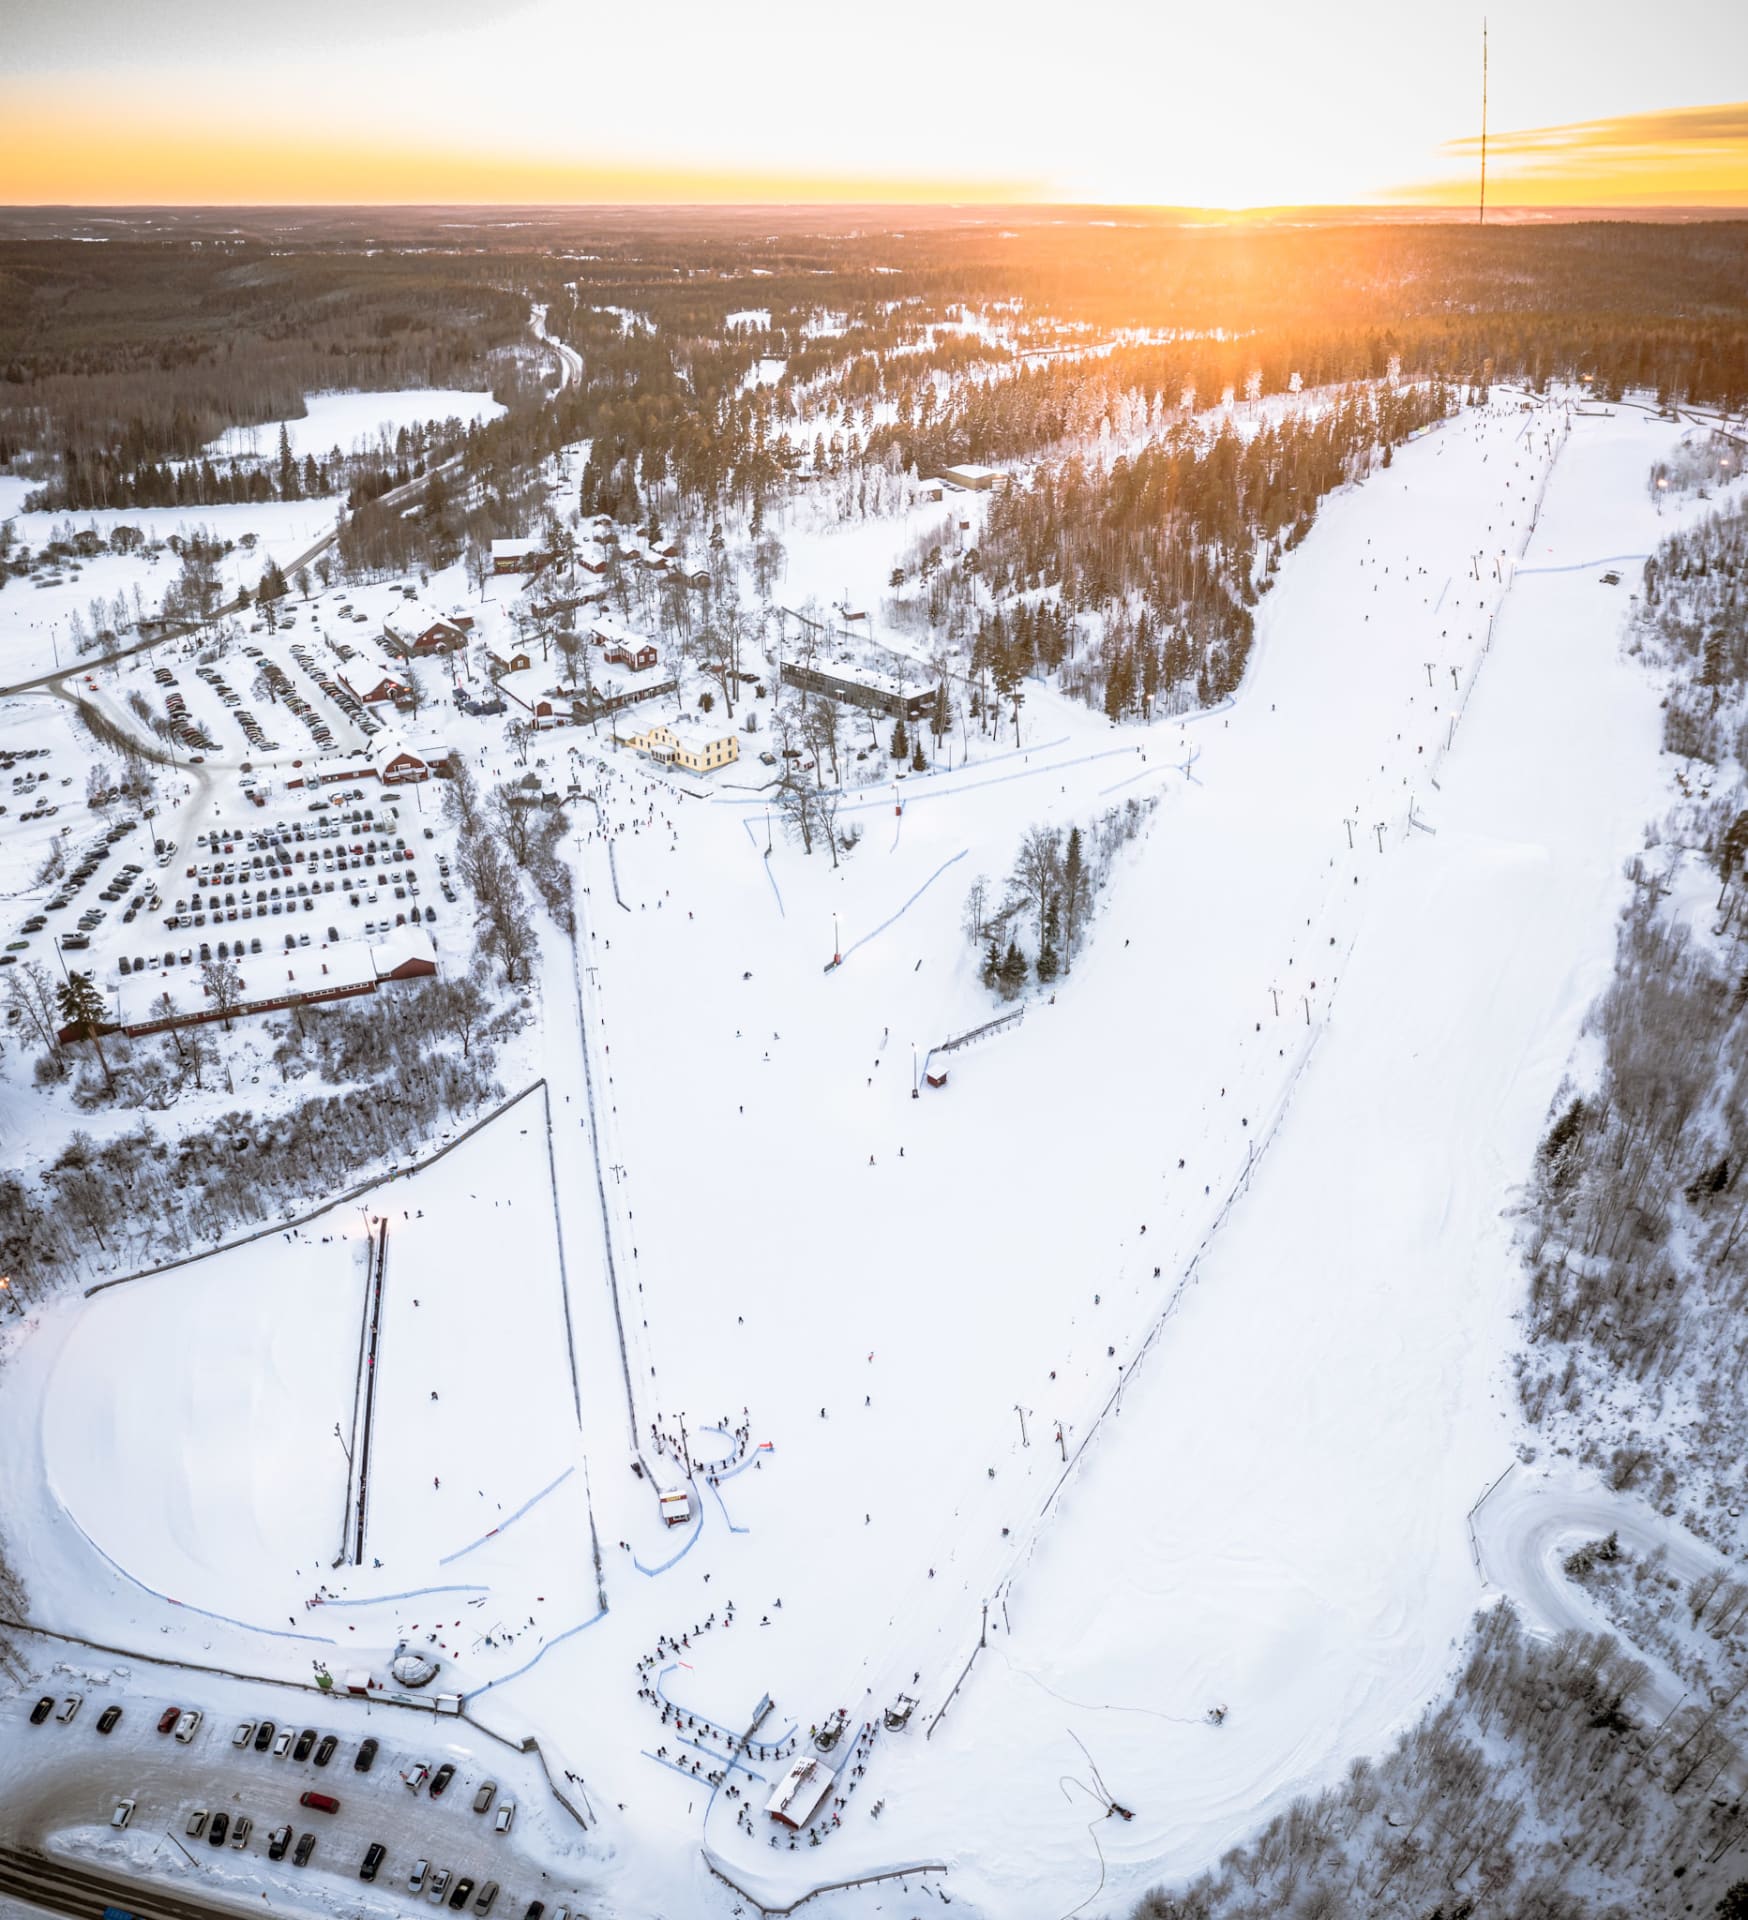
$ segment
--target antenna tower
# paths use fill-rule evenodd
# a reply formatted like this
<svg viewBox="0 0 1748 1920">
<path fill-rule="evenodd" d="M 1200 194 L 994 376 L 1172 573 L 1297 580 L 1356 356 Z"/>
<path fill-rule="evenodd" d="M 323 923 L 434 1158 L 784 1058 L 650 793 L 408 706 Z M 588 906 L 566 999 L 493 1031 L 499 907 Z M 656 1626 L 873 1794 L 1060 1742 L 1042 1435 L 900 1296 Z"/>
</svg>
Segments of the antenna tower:
<svg viewBox="0 0 1748 1920">
<path fill-rule="evenodd" d="M 1480 171 L 1479 224 L 1485 225 L 1486 163 L 1487 129 L 1488 62 L 1487 24 L 1484 16 L 1483 27 L 1483 92 Z"/>
</svg>

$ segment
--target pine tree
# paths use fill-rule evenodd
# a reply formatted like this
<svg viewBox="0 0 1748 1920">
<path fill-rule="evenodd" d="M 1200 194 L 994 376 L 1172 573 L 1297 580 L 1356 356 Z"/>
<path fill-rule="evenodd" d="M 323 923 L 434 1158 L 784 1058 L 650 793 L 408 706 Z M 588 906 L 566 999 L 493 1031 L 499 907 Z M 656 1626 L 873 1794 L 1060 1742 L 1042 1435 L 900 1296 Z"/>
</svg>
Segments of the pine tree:
<svg viewBox="0 0 1748 1920">
<path fill-rule="evenodd" d="M 1002 959 L 996 937 L 992 935 L 979 973 L 985 988 L 995 989 L 1001 975 Z"/>
<path fill-rule="evenodd" d="M 951 731 L 951 714 L 946 683 L 944 679 L 937 684 L 931 721 L 931 726 L 937 743 Z"/>
<path fill-rule="evenodd" d="M 909 743 L 902 715 L 895 721 L 890 744 L 890 756 L 895 761 L 903 761 L 909 753 Z"/>
<path fill-rule="evenodd" d="M 101 1046 L 99 1029 L 106 1019 L 106 1004 L 90 973 L 73 971 L 56 990 L 57 1002 L 63 1017 L 80 1038 L 86 1039 L 93 1047 L 102 1068 L 107 1086 L 113 1091 L 113 1078 Z"/>
<path fill-rule="evenodd" d="M 928 764 L 924 752 L 920 729 L 915 738 L 911 761 L 911 767 L 914 772 L 926 772 Z"/>
<path fill-rule="evenodd" d="M 1028 962 L 1014 939 L 1010 938 L 1010 943 L 1000 965 L 1000 978 L 1002 989 L 1005 995 L 1012 997 L 1024 988 L 1028 972 Z"/>
</svg>

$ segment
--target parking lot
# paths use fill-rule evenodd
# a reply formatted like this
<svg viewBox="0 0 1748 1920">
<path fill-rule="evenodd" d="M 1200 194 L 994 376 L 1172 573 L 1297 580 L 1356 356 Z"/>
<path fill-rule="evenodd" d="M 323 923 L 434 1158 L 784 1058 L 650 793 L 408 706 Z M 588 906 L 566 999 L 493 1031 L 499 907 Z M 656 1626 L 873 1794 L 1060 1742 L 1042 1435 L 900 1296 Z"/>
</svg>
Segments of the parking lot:
<svg viewBox="0 0 1748 1920">
<path fill-rule="evenodd" d="M 62 1674 L 56 1687 L 17 1696 L 4 1707 L 8 1744 L 29 1769 L 30 1788 L 6 1795 L 9 1838 L 27 1838 L 32 1806 L 49 1829 L 95 1829 L 91 1845 L 75 1849 L 156 1878 L 167 1872 L 186 1884 L 192 1872 L 214 1893 L 255 1893 L 278 1886 L 287 1898 L 305 1889 L 314 1905 L 335 1878 L 352 1886 L 354 1907 L 383 1913 L 427 1907 L 514 1920 L 583 1920 L 585 1911 L 560 1862 L 583 1838 L 526 1757 L 506 1750 L 500 1767 L 452 1738 L 465 1730 L 458 1720 L 262 1686 L 256 1711 L 293 1718 L 241 1717 L 210 1701 L 137 1699 L 119 1687 Z"/>
</svg>

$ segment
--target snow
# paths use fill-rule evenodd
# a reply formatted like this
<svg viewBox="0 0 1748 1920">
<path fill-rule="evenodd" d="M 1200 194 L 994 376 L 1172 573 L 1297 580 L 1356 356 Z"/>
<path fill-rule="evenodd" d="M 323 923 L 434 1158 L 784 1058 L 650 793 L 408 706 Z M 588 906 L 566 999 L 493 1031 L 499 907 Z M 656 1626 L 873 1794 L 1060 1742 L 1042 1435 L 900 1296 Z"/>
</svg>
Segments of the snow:
<svg viewBox="0 0 1748 1920">
<path fill-rule="evenodd" d="M 487 392 L 428 388 L 379 391 L 318 393 L 305 396 L 306 413 L 302 418 L 230 428 L 205 449 L 210 458 L 256 457 L 270 459 L 278 454 L 280 429 L 283 424 L 293 454 L 300 459 L 308 455 L 322 456 L 337 447 L 344 454 L 377 448 L 386 436 L 391 443 L 400 430 L 433 421 L 459 420 L 468 425 L 498 418 L 507 410 Z"/>
<path fill-rule="evenodd" d="M 215 1616 L 286 1644 L 385 1660 L 402 1637 L 482 1676 L 525 1657 L 517 1648 L 526 1615 L 567 1628 L 595 1612 L 593 1573 L 573 1543 L 588 1530 L 541 1098 L 537 1092 L 426 1170 L 374 1196 L 203 1261 L 99 1291 L 81 1311 L 54 1311 L 13 1365 L 42 1392 L 41 1460 L 48 1494 L 77 1537 L 43 1544 L 73 1571 L 86 1560 L 84 1599 L 61 1609 L 60 1624 L 101 1637 L 158 1595 L 177 1601 L 180 1625 L 158 1648 L 191 1650 Z M 336 1576 L 330 1569 L 346 1526 L 370 1229 L 383 1216 L 390 1223 L 363 1565 Z M 306 1604 L 326 1587 L 333 1604 Z"/>
<path fill-rule="evenodd" d="M 16 1334 L 0 1409 L 0 1481 L 35 1598 L 74 1630 L 295 1679 L 324 1640 L 380 1672 L 402 1638 L 441 1654 L 478 1727 L 568 1754 L 607 1807 L 607 1912 L 730 1912 L 699 1851 L 772 1907 L 849 1875 L 939 1862 L 956 1905 L 993 1917 L 1087 1909 L 1117 1913 L 1145 1885 L 1192 1870 L 1419 1714 L 1481 1589 L 1464 1516 L 1511 1456 L 1516 1414 L 1501 1373 L 1520 1276 L 1503 1216 L 1611 954 L 1623 861 L 1659 794 L 1657 687 L 1618 651 L 1626 598 L 1578 563 L 1649 549 L 1661 530 L 1642 478 L 1677 430 L 1633 411 L 1573 421 L 1508 400 L 1399 448 L 1392 467 L 1330 500 L 1263 603 L 1249 678 L 1224 709 L 1141 732 L 1028 686 L 1021 743 L 955 739 L 951 766 L 885 786 L 879 748 L 840 816 L 864 835 L 840 868 L 768 834 L 764 769 L 744 761 L 705 782 L 660 772 L 594 733 L 545 745 L 596 797 L 573 817 L 580 952 L 546 931 L 530 1070 L 548 1083 L 436 1165 L 292 1232 L 36 1314 Z M 969 880 L 1004 873 L 1028 824 L 1083 825 L 1131 796 L 1159 800 L 1146 835 L 1121 854 L 1083 954 L 1020 1024 L 955 1057 L 948 1088 L 911 1097 L 919 1059 L 994 1012 L 957 921 Z M 820 1849 L 770 1848 L 763 1804 L 834 1708 L 857 1730 L 903 1691 L 920 1701 L 906 1732 L 876 1734 L 842 1824 Z M 896 546 L 943 515 L 844 524 L 792 515 L 786 602 L 875 606 Z M 335 1571 L 358 1367 L 367 1214 L 390 1219 L 368 1564 Z M 720 1742 L 690 1748 L 638 1688 L 732 1730 L 773 1696 L 764 1738 L 799 1742 L 711 1789 Z M 1089 1835 L 1076 1734 L 1135 1820 Z M 666 1529 L 650 1483 L 688 1485 L 699 1517 Z M 877 1890 L 819 1901 L 824 1914 L 872 1913 Z M 487 778 L 522 771 L 480 728 Z M 692 1473 L 655 1443 L 685 1422 Z M 498 582 L 481 607 L 484 642 L 510 600 Z M 1549 462 L 1553 471 L 1530 551 L 1517 558 Z M 844 716 L 851 760 L 869 724 Z"/>
</svg>

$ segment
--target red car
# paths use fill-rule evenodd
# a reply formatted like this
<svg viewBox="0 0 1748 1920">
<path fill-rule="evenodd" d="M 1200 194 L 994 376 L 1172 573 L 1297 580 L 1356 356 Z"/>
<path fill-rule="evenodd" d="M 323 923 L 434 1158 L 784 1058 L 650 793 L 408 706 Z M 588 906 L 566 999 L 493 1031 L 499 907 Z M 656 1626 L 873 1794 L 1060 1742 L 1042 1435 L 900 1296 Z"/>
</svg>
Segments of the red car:
<svg viewBox="0 0 1748 1920">
<path fill-rule="evenodd" d="M 181 1715 L 181 1709 L 176 1706 L 171 1706 L 164 1711 L 157 1724 L 157 1730 L 159 1734 L 168 1734 L 174 1729 Z"/>
</svg>

